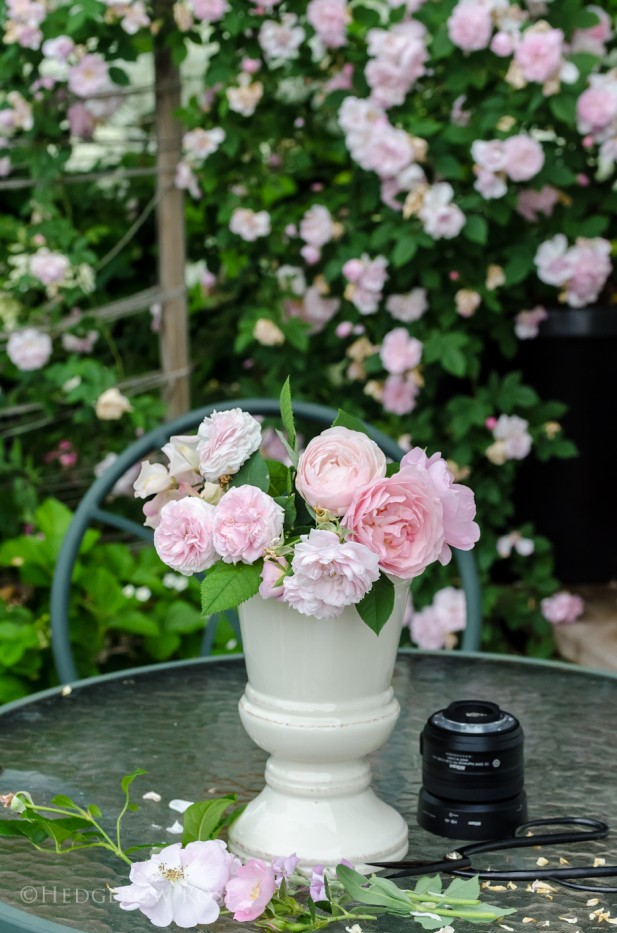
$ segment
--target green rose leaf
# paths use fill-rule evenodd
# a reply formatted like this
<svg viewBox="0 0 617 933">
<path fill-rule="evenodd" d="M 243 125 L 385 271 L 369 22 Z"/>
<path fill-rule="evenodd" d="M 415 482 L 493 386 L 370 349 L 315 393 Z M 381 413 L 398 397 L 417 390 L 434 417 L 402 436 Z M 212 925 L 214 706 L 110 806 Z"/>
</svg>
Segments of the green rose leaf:
<svg viewBox="0 0 617 933">
<path fill-rule="evenodd" d="M 295 450 L 296 444 L 296 434 L 291 396 L 290 377 L 288 376 L 281 390 L 280 397 L 280 407 L 283 426 L 286 433 L 288 442 L 291 448 Z"/>
<path fill-rule="evenodd" d="M 194 803 L 184 812 L 182 841 L 183 847 L 194 841 L 204 841 L 217 838 L 222 827 L 227 822 L 222 819 L 224 814 L 237 800 L 237 796 L 232 794 L 223 797 Z"/>
<path fill-rule="evenodd" d="M 360 616 L 369 628 L 378 635 L 390 617 L 394 604 L 394 586 L 391 580 L 381 573 L 379 578 L 373 585 L 371 589 L 356 606 Z"/>
<path fill-rule="evenodd" d="M 233 476 L 230 483 L 230 487 L 245 485 L 250 485 L 256 487 L 267 493 L 270 485 L 270 478 L 267 463 L 257 450 L 240 468 Z"/>
<path fill-rule="evenodd" d="M 202 601 L 202 614 L 206 616 L 233 608 L 245 601 L 257 593 L 261 580 L 261 564 L 228 564 L 220 561 L 211 568 L 202 583 L 201 591 Z"/>
<path fill-rule="evenodd" d="M 362 433 L 368 436 L 370 435 L 364 423 L 358 418 L 347 413 L 340 409 L 332 425 L 333 426 L 342 426 L 348 429 Z"/>
</svg>

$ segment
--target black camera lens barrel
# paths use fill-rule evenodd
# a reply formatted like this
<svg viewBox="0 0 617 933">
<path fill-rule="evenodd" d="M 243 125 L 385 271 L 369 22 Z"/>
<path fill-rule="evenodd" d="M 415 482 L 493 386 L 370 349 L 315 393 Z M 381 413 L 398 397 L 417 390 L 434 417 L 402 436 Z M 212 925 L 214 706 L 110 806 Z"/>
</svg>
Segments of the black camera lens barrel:
<svg viewBox="0 0 617 933">
<path fill-rule="evenodd" d="M 492 702 L 481 700 L 459 700 L 430 716 L 420 737 L 420 750 L 422 758 L 422 782 L 418 810 L 418 822 L 424 828 L 449 838 L 470 839 L 487 839 L 505 835 L 526 819 L 526 800 L 523 788 L 524 783 L 523 732 L 517 719 Z"/>
</svg>

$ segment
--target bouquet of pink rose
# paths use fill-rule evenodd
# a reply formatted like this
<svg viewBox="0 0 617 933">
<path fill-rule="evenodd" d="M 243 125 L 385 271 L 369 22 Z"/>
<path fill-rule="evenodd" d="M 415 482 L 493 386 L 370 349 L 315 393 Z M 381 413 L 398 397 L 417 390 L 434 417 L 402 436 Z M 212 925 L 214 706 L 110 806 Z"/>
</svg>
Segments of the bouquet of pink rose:
<svg viewBox="0 0 617 933">
<path fill-rule="evenodd" d="M 346 606 L 355 605 L 361 617 L 377 634 L 390 616 L 394 599 L 394 581 L 411 581 L 436 560 L 445 565 L 451 558 L 451 546 L 468 551 L 479 538 L 473 491 L 456 482 L 439 452 L 429 458 L 421 448 L 412 448 L 398 464 L 389 464 L 360 421 L 340 411 L 333 425 L 316 436 L 299 453 L 288 380 L 281 393 L 281 414 L 285 434 L 277 432 L 288 453 L 291 466 L 261 456 L 262 428 L 254 417 L 238 408 L 214 413 L 204 419 L 195 436 L 175 436 L 162 448 L 169 465 L 145 461 L 134 485 L 136 497 L 152 497 L 144 505 L 146 524 L 154 528 L 154 546 L 165 565 L 185 575 L 205 572 L 202 588 L 202 610 L 207 615 L 231 609 L 259 592 L 262 597 L 283 600 L 299 612 L 317 618 L 336 618 Z"/>
</svg>

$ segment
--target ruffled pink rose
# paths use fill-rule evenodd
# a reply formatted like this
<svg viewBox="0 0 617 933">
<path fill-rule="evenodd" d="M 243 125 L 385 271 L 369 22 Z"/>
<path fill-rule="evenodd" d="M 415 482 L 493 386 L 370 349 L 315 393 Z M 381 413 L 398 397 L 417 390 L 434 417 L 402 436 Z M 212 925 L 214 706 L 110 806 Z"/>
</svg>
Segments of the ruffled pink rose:
<svg viewBox="0 0 617 933">
<path fill-rule="evenodd" d="M 504 144 L 505 164 L 505 170 L 510 179 L 514 181 L 526 181 L 537 175 L 542 168 L 545 160 L 543 148 L 539 142 L 526 134 L 518 134 L 505 140 Z"/>
<path fill-rule="evenodd" d="M 197 454 L 199 459 L 199 471 L 205 479 L 214 482 L 223 475 L 236 473 L 242 465 L 261 445 L 261 426 L 257 420 L 239 408 L 224 411 L 216 412 L 205 418 L 198 430 Z"/>
<path fill-rule="evenodd" d="M 339 48 L 346 44 L 346 30 L 350 17 L 346 0 L 310 0 L 306 10 L 307 19 L 323 43 L 327 48 Z"/>
<path fill-rule="evenodd" d="M 412 462 L 393 476 L 380 479 L 356 489 L 350 506 L 342 520 L 343 526 L 349 530 L 351 539 L 364 544 L 378 556 L 380 568 L 387 573 L 405 579 L 412 579 L 422 573 L 431 563 L 440 558 L 444 549 L 444 512 L 442 502 L 425 470 L 420 469 Z"/>
<path fill-rule="evenodd" d="M 376 443 L 365 434 L 339 425 L 326 430 L 310 441 L 300 457 L 296 479 L 296 487 L 301 496 L 314 508 L 326 509 L 336 515 L 342 515 L 350 504 L 355 488 L 384 476 L 386 472 L 386 458 Z"/>
<path fill-rule="evenodd" d="M 541 611 L 545 619 L 553 624 L 565 624 L 574 623 L 582 614 L 585 608 L 583 599 L 579 595 L 571 593 L 567 591 L 560 591 L 549 597 L 542 600 L 540 604 Z"/>
<path fill-rule="evenodd" d="M 225 563 L 252 563 L 262 556 L 267 548 L 278 540 L 283 531 L 284 511 L 270 496 L 258 488 L 250 485 L 242 485 L 229 489 L 215 509 L 213 541 L 216 550 Z"/>
<path fill-rule="evenodd" d="M 156 529 L 160 523 L 161 519 L 161 511 L 166 504 L 171 501 L 177 501 L 187 497 L 184 492 L 176 488 L 170 488 L 156 494 L 150 499 L 144 502 L 142 511 L 145 517 L 144 526 L 149 528 Z"/>
<path fill-rule="evenodd" d="M 411 465 L 426 473 L 443 508 L 444 546 L 439 558 L 441 563 L 446 564 L 451 558 L 450 546 L 462 550 L 470 550 L 480 537 L 480 530 L 475 520 L 476 509 L 473 491 L 468 487 L 454 482 L 454 478 L 445 461 L 438 452 L 429 458 L 421 448 L 415 446 L 401 459 L 401 470 Z"/>
<path fill-rule="evenodd" d="M 337 534 L 328 530 L 314 529 L 307 535 L 303 535 L 300 543 L 296 546 L 292 563 L 293 575 L 286 577 L 283 584 L 284 592 L 283 599 L 300 613 L 320 618 L 337 618 L 345 607 L 359 602 L 379 577 L 378 557 L 372 550 L 358 542 L 349 541 L 341 542 Z"/>
<path fill-rule="evenodd" d="M 617 81 L 605 81 L 594 85 L 586 89 L 579 97 L 577 103 L 577 123 L 579 132 L 596 134 L 603 133 L 617 118 Z"/>
<path fill-rule="evenodd" d="M 524 189 L 519 192 L 516 209 L 518 213 L 530 222 L 534 222 L 538 220 L 538 215 L 542 214 L 547 217 L 551 216 L 554 208 L 559 199 L 559 191 L 551 185 L 545 185 L 540 190 L 530 189 Z"/>
<path fill-rule="evenodd" d="M 533 27 L 523 33 L 515 49 L 514 58 L 520 69 L 525 81 L 543 83 L 559 72 L 562 60 L 564 33 L 559 29 L 539 29 L 535 31 Z"/>
<path fill-rule="evenodd" d="M 409 414 L 416 406 L 416 399 L 419 392 L 419 386 L 416 380 L 405 375 L 389 375 L 384 382 L 381 394 L 381 403 L 385 411 L 400 415 Z"/>
<path fill-rule="evenodd" d="M 48 361 L 52 352 L 52 341 L 49 334 L 38 330 L 37 328 L 30 327 L 19 331 L 12 332 L 8 339 L 6 348 L 9 359 L 20 371 L 30 371 L 41 369 Z"/>
<path fill-rule="evenodd" d="M 490 4 L 474 0 L 459 0 L 447 22 L 448 34 L 450 39 L 454 45 L 465 51 L 474 51 L 486 48 L 489 44 L 493 30 L 493 24 Z"/>
<path fill-rule="evenodd" d="M 380 357 L 386 371 L 392 374 L 401 374 L 418 366 L 421 360 L 423 347 L 422 343 L 416 338 L 410 336 L 405 328 L 399 327 L 387 333 L 383 340 L 380 352 Z"/>
<path fill-rule="evenodd" d="M 154 532 L 154 546 L 161 560 L 172 569 L 187 576 L 208 569 L 219 559 L 213 543 L 213 531 L 215 507 L 197 497 L 188 496 L 175 501 L 168 501 L 161 510 L 159 523 Z"/>
</svg>

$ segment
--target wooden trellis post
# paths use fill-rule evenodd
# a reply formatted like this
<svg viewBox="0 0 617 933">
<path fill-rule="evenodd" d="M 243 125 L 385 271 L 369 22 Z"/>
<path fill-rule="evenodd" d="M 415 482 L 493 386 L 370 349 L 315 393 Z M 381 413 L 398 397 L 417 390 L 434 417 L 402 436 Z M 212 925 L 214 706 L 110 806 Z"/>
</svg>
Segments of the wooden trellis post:
<svg viewBox="0 0 617 933">
<path fill-rule="evenodd" d="M 171 296 L 162 302 L 160 338 L 160 354 L 163 373 L 170 376 L 163 389 L 168 419 L 190 410 L 189 370 L 190 366 L 187 304 L 185 290 L 186 247 L 183 202 L 183 192 L 173 185 L 176 166 L 181 154 L 182 129 L 173 112 L 180 106 L 180 75 L 178 67 L 173 63 L 170 50 L 161 44 L 155 49 L 156 134 L 157 138 L 157 233 L 159 257 L 159 282 L 162 289 Z"/>
</svg>

